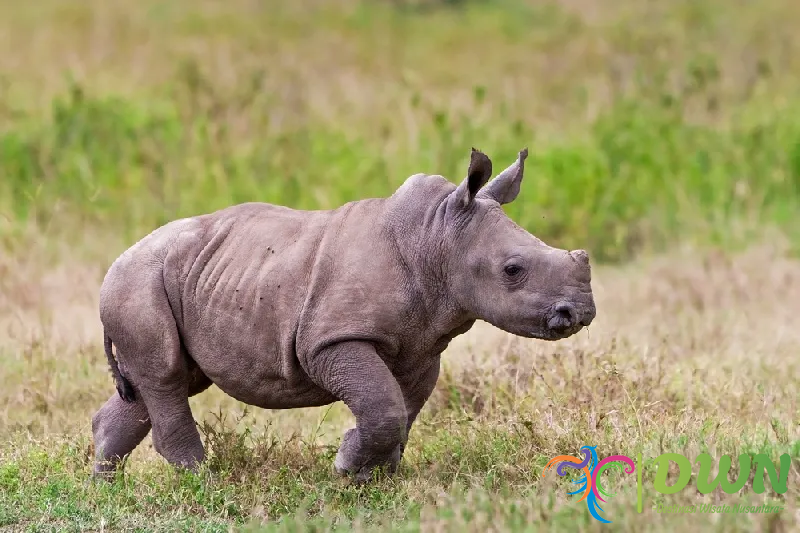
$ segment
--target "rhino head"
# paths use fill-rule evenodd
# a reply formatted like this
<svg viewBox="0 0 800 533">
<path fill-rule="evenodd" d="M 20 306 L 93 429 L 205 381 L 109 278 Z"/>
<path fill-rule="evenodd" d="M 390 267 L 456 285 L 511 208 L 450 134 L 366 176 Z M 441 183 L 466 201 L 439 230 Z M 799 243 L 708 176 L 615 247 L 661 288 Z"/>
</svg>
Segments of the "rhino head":
<svg viewBox="0 0 800 533">
<path fill-rule="evenodd" d="M 591 286 L 591 269 L 588 254 L 583 250 L 569 251 L 549 246 L 511 220 L 500 206 L 515 201 L 520 189 L 528 149 L 523 149 L 514 163 L 491 180 L 492 164 L 488 156 L 473 148 L 467 176 L 443 201 L 444 210 L 441 239 L 447 252 L 443 254 L 445 285 L 451 299 L 472 316 L 485 321 L 507 332 L 524 337 L 551 340 L 563 339 L 572 335 L 591 324 L 596 312 Z"/>
</svg>

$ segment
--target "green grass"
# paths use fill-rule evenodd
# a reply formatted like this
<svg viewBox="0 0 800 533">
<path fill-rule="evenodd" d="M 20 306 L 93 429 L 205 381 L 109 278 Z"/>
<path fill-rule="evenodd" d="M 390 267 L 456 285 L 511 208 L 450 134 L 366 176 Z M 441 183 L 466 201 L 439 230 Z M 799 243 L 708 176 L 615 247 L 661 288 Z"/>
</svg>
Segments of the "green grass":
<svg viewBox="0 0 800 533">
<path fill-rule="evenodd" d="M 0 530 L 281 531 L 365 530 L 424 531 L 782 531 L 798 527 L 800 317 L 794 312 L 800 295 L 800 214 L 800 4 L 792 0 L 671 0 L 321 1 L 271 2 L 41 0 L 0 3 L 0 83 Z M 589 249 L 599 314 L 589 333 L 553 344 L 514 339 L 482 324 L 448 349 L 441 378 L 415 429 L 399 475 L 359 488 L 333 475 L 331 464 L 342 432 L 354 423 L 346 407 L 252 412 L 214 388 L 191 400 L 210 459 L 198 476 L 174 471 L 152 449 L 150 437 L 131 456 L 124 475 L 112 484 L 90 483 L 90 417 L 113 391 L 102 351 L 96 292 L 109 263 L 131 244 L 164 222 L 246 201 L 266 201 L 303 209 L 331 209 L 351 200 L 388 195 L 410 175 L 422 171 L 462 180 L 473 145 L 490 154 L 497 172 L 512 163 L 521 147 L 530 148 L 522 194 L 506 211 L 521 225 L 553 246 Z M 645 512 L 636 512 L 636 481 L 611 470 L 604 486 L 616 493 L 604 507 L 609 527 L 593 520 L 562 478 L 540 476 L 543 465 L 557 454 L 576 454 L 581 445 L 597 445 L 600 456 L 699 452 L 793 456 L 787 494 L 754 494 L 751 477 L 740 494 L 698 494 L 694 486 L 666 498 L 645 487 Z M 781 502 L 786 511 L 768 515 L 659 515 L 653 504 Z"/>
<path fill-rule="evenodd" d="M 585 504 L 566 501 L 563 495 L 572 488 L 563 480 L 536 488 L 531 482 L 539 478 L 548 456 L 542 451 L 559 449 L 520 423 L 486 428 L 484 424 L 438 418 L 421 431 L 396 479 L 382 478 L 363 486 L 352 485 L 332 475 L 331 466 L 336 447 L 318 449 L 310 443 L 269 434 L 254 439 L 218 424 L 202 426 L 210 458 L 199 474 L 176 470 L 161 462 L 137 468 L 112 484 L 91 482 L 87 475 L 89 442 L 84 437 L 9 450 L 11 460 L 0 469 L 0 525 L 16 525 L 38 530 L 81 530 L 102 525 L 110 529 L 228 531 L 232 524 L 262 531 L 322 528 L 417 531 L 430 520 L 449 531 L 466 525 L 477 532 L 481 522 L 504 530 L 599 531 L 600 523 L 590 517 Z M 788 500 L 769 491 L 760 497 L 752 494 L 752 473 L 746 491 L 721 501 L 695 493 L 695 476 L 683 494 L 666 497 L 652 491 L 653 468 L 644 461 L 643 513 L 636 512 L 635 481 L 615 473 L 607 475 L 604 484 L 615 495 L 603 504 L 605 517 L 624 527 L 674 528 L 676 519 L 655 513 L 656 505 L 770 505 L 785 508 Z M 758 524 L 786 521 L 786 517 L 775 513 L 727 515 L 715 527 L 720 531 L 746 531 Z M 782 452 L 800 456 L 800 440 L 787 448 L 746 442 L 730 437 L 724 439 L 725 453 L 766 453 L 776 459 Z M 711 527 L 710 515 L 687 515 L 693 527 Z M 661 442 L 668 449 L 682 448 L 686 442 Z M 431 429 L 437 424 L 448 424 L 447 433 Z M 435 492 L 437 487 L 447 487 L 446 496 Z M 703 438 L 697 434 L 688 434 L 683 440 Z M 668 431 L 651 437 L 665 439 Z M 615 451 L 600 449 L 602 457 Z M 560 446 L 571 446 L 566 439 Z M 798 478 L 790 474 L 790 483 Z"/>
<path fill-rule="evenodd" d="M 730 237 L 723 225 L 752 215 L 753 228 L 769 223 L 788 229 L 796 226 L 800 203 L 800 108 L 769 112 L 752 121 L 739 120 L 724 131 L 688 123 L 679 104 L 657 104 L 634 100 L 617 102 L 588 125 L 586 139 L 540 144 L 533 126 L 502 112 L 488 110 L 484 119 L 439 112 L 420 112 L 417 127 L 418 142 L 387 151 L 384 140 L 335 126 L 312 124 L 294 132 L 264 135 L 255 146 L 240 146 L 205 113 L 181 118 L 180 104 L 166 100 L 145 106 L 121 98 L 92 96 L 76 85 L 67 96 L 55 99 L 46 123 L 15 130 L 0 137 L 0 173 L 10 178 L 4 182 L 15 218 L 35 217 L 44 226 L 61 214 L 56 205 L 90 223 L 109 224 L 128 231 L 129 240 L 177 217 L 195 215 L 236 203 L 255 200 L 273 202 L 304 209 L 333 208 L 351 200 L 388 195 L 414 172 L 442 173 L 455 182 L 462 180 L 471 143 L 490 153 L 497 171 L 512 163 L 519 148 L 531 146 L 527 178 L 521 200 L 507 207 L 511 217 L 543 239 L 569 248 L 588 247 L 601 261 L 628 258 L 644 246 L 672 242 L 683 233 L 714 239 Z M 403 124 L 392 124 L 385 133 L 386 138 L 404 138 Z M 476 116 L 488 105 L 475 101 Z"/>
</svg>

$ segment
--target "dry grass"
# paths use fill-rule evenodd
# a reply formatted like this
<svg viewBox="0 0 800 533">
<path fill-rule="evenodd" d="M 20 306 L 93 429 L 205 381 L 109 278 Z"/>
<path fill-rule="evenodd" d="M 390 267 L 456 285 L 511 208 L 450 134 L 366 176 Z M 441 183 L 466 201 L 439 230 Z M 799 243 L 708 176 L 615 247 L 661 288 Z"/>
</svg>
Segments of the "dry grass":
<svg viewBox="0 0 800 533">
<path fill-rule="evenodd" d="M 460 510 L 480 509 L 509 521 L 500 530 L 514 530 L 515 512 L 541 526 L 558 529 L 565 526 L 558 512 L 565 509 L 582 517 L 580 504 L 569 506 L 565 489 L 539 480 L 540 468 L 550 456 L 576 452 L 581 445 L 597 445 L 601 457 L 617 453 L 652 457 L 669 450 L 692 456 L 707 450 L 716 457 L 724 453 L 799 453 L 800 435 L 797 383 L 800 376 L 800 315 L 794 311 L 800 298 L 800 262 L 786 257 L 780 244 L 769 244 L 732 257 L 722 252 L 677 251 L 670 256 L 642 259 L 626 267 L 595 267 L 594 282 L 599 316 L 589 330 L 569 340 L 551 343 L 518 339 L 481 323 L 446 350 L 444 373 L 417 426 L 400 476 L 376 486 L 382 495 L 354 496 L 334 480 L 328 465 L 341 434 L 354 420 L 343 405 L 281 412 L 249 409 L 214 388 L 192 400 L 193 409 L 203 428 L 213 470 L 224 472 L 216 488 L 231 492 L 231 503 L 247 520 L 271 520 L 283 515 L 374 512 L 368 523 L 418 516 L 424 529 L 458 528 Z M 102 352 L 96 297 L 103 270 L 98 263 L 83 264 L 67 256 L 46 266 L 33 246 L 30 251 L 2 257 L 2 299 L 0 303 L 0 351 L 2 355 L 0 431 L 11 440 L 1 453 L 4 462 L 22 467 L 44 452 L 78 481 L 89 472 L 87 459 L 76 452 L 89 442 L 91 416 L 113 390 Z M 621 495 L 611 500 L 606 516 L 628 528 L 678 525 L 712 526 L 714 515 L 635 515 L 634 481 L 617 479 Z M 147 439 L 129 458 L 129 482 L 145 491 L 168 470 Z M 187 512 L 212 521 L 225 515 L 173 494 L 173 502 L 154 503 L 151 510 L 167 525 Z M 798 464 L 791 473 L 780 527 L 798 526 Z M 747 487 L 738 499 L 717 493 L 704 497 L 687 487 L 677 500 L 682 503 L 760 501 Z M 722 517 L 724 527 L 763 528 L 776 518 L 740 515 Z M 116 506 L 119 515 L 125 507 L 113 501 L 96 503 L 84 523 L 93 524 Z M 24 493 L 46 484 L 49 476 L 32 467 Z M 300 494 L 327 486 L 305 512 Z M 581 527 L 591 530 L 600 524 L 581 517 Z M 32 516 L 52 526 L 55 522 L 39 511 Z M 119 528 L 136 519 L 110 518 Z M 410 516 L 404 506 L 411 502 L 420 505 Z M 183 485 L 166 484 L 178 493 Z M 457 514 L 443 519 L 443 511 Z"/>
<path fill-rule="evenodd" d="M 429 107 L 446 112 L 473 111 L 475 86 L 485 87 L 516 112 L 510 120 L 529 120 L 552 134 L 576 133 L 616 99 L 642 89 L 635 77 L 642 74 L 667 79 L 665 87 L 652 80 L 654 92 L 674 88 L 676 96 L 693 88 L 692 64 L 713 58 L 720 78 L 708 81 L 717 87 L 715 109 L 729 111 L 754 95 L 772 106 L 781 104 L 771 99 L 796 86 L 796 79 L 782 75 L 797 69 L 799 40 L 791 38 L 800 10 L 792 0 L 769 0 L 757 4 L 719 0 L 665 4 L 655 2 L 562 0 L 541 2 L 508 2 L 506 9 L 518 12 L 516 22 L 478 3 L 455 18 L 450 9 L 408 10 L 405 18 L 398 18 L 391 2 L 375 2 L 367 9 L 357 1 L 274 3 L 267 9 L 250 0 L 233 0 L 222 5 L 206 0 L 192 3 L 191 10 L 150 0 L 134 4 L 120 0 L 91 0 L 87 2 L 44 0 L 25 6 L 7 2 L 0 4 L 0 46 L 7 50 L 25 50 L 24 55 L 4 54 L 0 60 L 6 104 L 15 108 L 49 108 L 53 98 L 69 87 L 70 77 L 97 92 L 139 97 L 170 90 L 179 75 L 193 78 L 206 98 L 220 92 L 231 101 L 256 83 L 261 101 L 271 100 L 275 128 L 290 128 L 309 118 L 321 124 L 345 122 L 379 132 L 388 125 L 374 119 L 390 106 L 414 133 L 413 122 L 426 120 Z M 260 117 L 251 116 L 255 103 L 241 101 L 218 118 L 233 125 L 237 140 L 250 142 Z M 693 121 L 730 119 L 730 113 L 709 113 L 703 94 L 685 111 Z M 415 92 L 425 101 L 421 108 L 407 97 Z M 487 46 L 484 37 L 507 33 Z M 434 49 L 443 61 L 430 61 Z M 312 32 L 306 25 L 309 19 L 315 22 Z M 398 119 L 386 114 L 386 122 Z"/>
</svg>

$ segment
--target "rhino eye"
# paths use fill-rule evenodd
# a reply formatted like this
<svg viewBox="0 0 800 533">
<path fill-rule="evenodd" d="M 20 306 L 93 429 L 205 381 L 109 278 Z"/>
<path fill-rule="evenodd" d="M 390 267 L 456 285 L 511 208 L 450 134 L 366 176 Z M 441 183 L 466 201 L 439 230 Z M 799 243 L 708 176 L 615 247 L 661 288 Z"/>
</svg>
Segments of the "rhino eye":
<svg viewBox="0 0 800 533">
<path fill-rule="evenodd" d="M 508 275 L 510 276 L 514 276 L 518 275 L 521 272 L 522 268 L 516 265 L 509 265 L 504 268 L 504 272 Z"/>
</svg>

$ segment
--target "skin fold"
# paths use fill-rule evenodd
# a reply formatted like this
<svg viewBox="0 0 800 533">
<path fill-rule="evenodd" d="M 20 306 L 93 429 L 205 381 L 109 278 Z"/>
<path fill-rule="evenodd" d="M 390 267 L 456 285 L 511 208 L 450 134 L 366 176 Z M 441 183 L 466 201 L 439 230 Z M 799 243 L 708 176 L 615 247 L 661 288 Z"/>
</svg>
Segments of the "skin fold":
<svg viewBox="0 0 800 533">
<path fill-rule="evenodd" d="M 564 339 L 590 324 L 595 315 L 589 258 L 584 250 L 569 251 L 550 247 L 514 223 L 500 208 L 519 194 L 527 150 L 522 150 L 514 163 L 490 181 L 493 165 L 485 153 L 472 149 L 466 178 L 456 186 L 440 175 L 413 174 L 389 197 L 355 201 L 329 211 L 304 211 L 263 203 L 246 203 L 164 225 L 129 248 L 110 266 L 100 290 L 100 316 L 105 332 L 105 348 L 117 390 L 92 418 L 96 475 L 108 477 L 152 429 L 155 450 L 171 463 L 194 469 L 204 458 L 204 449 L 187 400 L 215 383 L 223 392 L 247 404 L 271 410 L 319 406 L 342 400 L 355 416 L 356 426 L 345 433 L 334 464 L 337 471 L 365 482 L 377 466 L 395 472 L 414 421 L 436 385 L 441 354 L 453 338 L 466 332 L 479 319 L 518 336 L 548 340 Z"/>
</svg>

